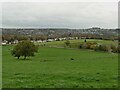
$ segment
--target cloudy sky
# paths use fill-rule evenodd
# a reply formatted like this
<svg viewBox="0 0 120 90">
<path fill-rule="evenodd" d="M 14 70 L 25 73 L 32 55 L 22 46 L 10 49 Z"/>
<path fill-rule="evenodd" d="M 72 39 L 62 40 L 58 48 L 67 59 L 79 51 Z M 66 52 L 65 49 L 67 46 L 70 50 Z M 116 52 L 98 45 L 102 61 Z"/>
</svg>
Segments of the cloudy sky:
<svg viewBox="0 0 120 90">
<path fill-rule="evenodd" d="M 5 2 L 6 3 L 2 3 L 2 26 L 5 27 L 28 27 L 47 28 L 88 28 L 92 27 L 111 28 L 117 28 L 118 26 L 118 7 L 117 2 L 93 2 L 61 2 L 57 3 L 53 2 L 22 2 L 20 3 L 16 2 L 12 3 L 14 2 L 9 3 Z"/>
</svg>

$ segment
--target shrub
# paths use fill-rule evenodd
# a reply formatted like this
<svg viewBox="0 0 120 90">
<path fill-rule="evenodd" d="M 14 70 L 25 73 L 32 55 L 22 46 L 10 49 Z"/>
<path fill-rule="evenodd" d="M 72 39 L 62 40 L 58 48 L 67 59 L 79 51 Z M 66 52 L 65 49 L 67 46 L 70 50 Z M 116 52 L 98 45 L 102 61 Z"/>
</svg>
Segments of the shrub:
<svg viewBox="0 0 120 90">
<path fill-rule="evenodd" d="M 112 52 L 117 53 L 118 51 L 118 47 L 114 46 L 116 45 L 111 45 Z"/>
<path fill-rule="evenodd" d="M 116 49 L 117 53 L 120 53 L 120 47 L 119 45 Z"/>
<path fill-rule="evenodd" d="M 97 45 L 92 45 L 91 44 L 90 49 L 95 50 L 96 46 Z"/>
<path fill-rule="evenodd" d="M 97 51 L 111 52 L 116 52 L 114 53 L 120 52 L 120 46 L 118 47 L 117 47 L 113 45 L 109 45 L 103 44 L 99 45 L 95 42 L 85 42 L 79 45 L 80 50 L 81 49 L 91 49 Z"/>
<path fill-rule="evenodd" d="M 94 42 L 86 42 L 88 43 L 84 43 L 84 45 L 83 45 L 85 49 L 94 49 L 92 48 L 98 44 Z"/>
<path fill-rule="evenodd" d="M 95 47 L 95 51 L 110 51 L 111 49 L 109 45 L 103 45 L 105 44 L 101 45 Z"/>
<path fill-rule="evenodd" d="M 81 44 L 80 43 L 79 48 L 82 49 L 83 44 Z"/>
<path fill-rule="evenodd" d="M 94 49 L 97 44 L 96 42 L 86 42 L 79 45 L 80 50 L 81 48 L 86 49 Z"/>
<path fill-rule="evenodd" d="M 83 44 L 82 45 L 83 50 L 84 49 L 88 49 L 89 46 L 85 43 Z"/>
<path fill-rule="evenodd" d="M 117 47 L 118 53 L 120 53 L 120 46 Z"/>
<path fill-rule="evenodd" d="M 107 51 L 106 45 L 100 45 L 99 48 L 100 51 Z"/>
<path fill-rule="evenodd" d="M 94 49 L 96 51 L 100 51 L 99 48 L 99 46 L 97 44 Z"/>
<path fill-rule="evenodd" d="M 69 46 L 70 45 L 70 41 L 68 39 L 65 43 L 66 46 Z"/>
</svg>

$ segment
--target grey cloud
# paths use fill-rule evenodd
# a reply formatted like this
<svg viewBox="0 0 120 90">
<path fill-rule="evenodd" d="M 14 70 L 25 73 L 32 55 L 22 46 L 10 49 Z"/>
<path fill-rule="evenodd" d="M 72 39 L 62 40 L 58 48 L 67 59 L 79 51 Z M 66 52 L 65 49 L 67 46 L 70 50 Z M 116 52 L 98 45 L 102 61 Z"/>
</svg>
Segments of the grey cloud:
<svg viewBox="0 0 120 90">
<path fill-rule="evenodd" d="M 40 2 L 38 3 L 3 3 L 2 6 L 2 23 L 3 27 L 54 27 L 73 28 L 86 28 L 94 26 L 99 26 L 105 28 L 117 28 L 117 21 L 118 17 L 117 10 L 117 3 L 113 3 L 109 2 L 105 3 L 90 3 L 86 2 L 70 3 L 44 3 Z"/>
</svg>

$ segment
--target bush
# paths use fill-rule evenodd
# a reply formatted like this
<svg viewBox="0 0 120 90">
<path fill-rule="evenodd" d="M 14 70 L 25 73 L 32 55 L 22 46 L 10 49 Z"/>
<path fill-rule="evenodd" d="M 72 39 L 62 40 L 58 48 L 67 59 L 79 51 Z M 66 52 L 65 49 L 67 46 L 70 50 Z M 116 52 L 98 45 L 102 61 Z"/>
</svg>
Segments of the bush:
<svg viewBox="0 0 120 90">
<path fill-rule="evenodd" d="M 70 46 L 70 44 L 71 44 L 69 40 L 68 39 L 65 43 L 66 46 Z"/>
<path fill-rule="evenodd" d="M 112 52 L 117 53 L 118 53 L 118 47 L 114 46 L 116 45 L 111 45 Z"/>
<path fill-rule="evenodd" d="M 79 48 L 82 49 L 83 44 L 81 44 L 80 43 Z"/>
<path fill-rule="evenodd" d="M 120 46 L 117 47 L 118 53 L 120 53 Z"/>
<path fill-rule="evenodd" d="M 95 51 L 110 51 L 111 49 L 109 45 L 100 45 L 95 47 Z"/>
<path fill-rule="evenodd" d="M 99 46 L 97 44 L 94 49 L 96 51 L 100 51 L 99 48 Z"/>
<path fill-rule="evenodd" d="M 80 46 L 78 47 L 85 49 L 91 49 L 96 48 L 94 47 L 98 44 L 95 42 L 85 42 L 87 43 L 80 44 Z"/>
<path fill-rule="evenodd" d="M 89 49 L 90 48 L 90 44 L 84 43 L 82 46 L 83 49 Z"/>
<path fill-rule="evenodd" d="M 91 44 L 90 49 L 95 50 L 96 46 L 97 45 L 92 45 Z"/>
<path fill-rule="evenodd" d="M 83 48 L 86 49 L 91 49 L 96 48 L 94 47 L 98 44 L 95 42 L 87 42 L 83 44 Z"/>
<path fill-rule="evenodd" d="M 120 53 L 120 46 L 118 46 L 117 48 L 116 46 L 115 53 Z"/>
<path fill-rule="evenodd" d="M 113 45 L 109 45 L 103 44 L 99 45 L 95 42 L 85 42 L 79 45 L 80 50 L 81 49 L 91 49 L 96 51 L 100 51 L 109 52 L 120 53 L 120 46 L 118 46 L 118 47 Z"/>
</svg>

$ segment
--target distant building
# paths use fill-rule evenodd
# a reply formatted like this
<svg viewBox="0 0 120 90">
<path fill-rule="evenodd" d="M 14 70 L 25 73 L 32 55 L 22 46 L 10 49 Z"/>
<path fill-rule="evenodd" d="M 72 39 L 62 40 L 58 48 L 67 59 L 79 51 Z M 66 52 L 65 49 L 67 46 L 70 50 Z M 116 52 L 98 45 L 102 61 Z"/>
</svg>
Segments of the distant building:
<svg viewBox="0 0 120 90">
<path fill-rule="evenodd" d="M 7 43 L 2 42 L 2 45 L 6 45 Z"/>
<path fill-rule="evenodd" d="M 46 41 L 50 42 L 54 41 L 54 39 L 49 39 Z"/>
</svg>

